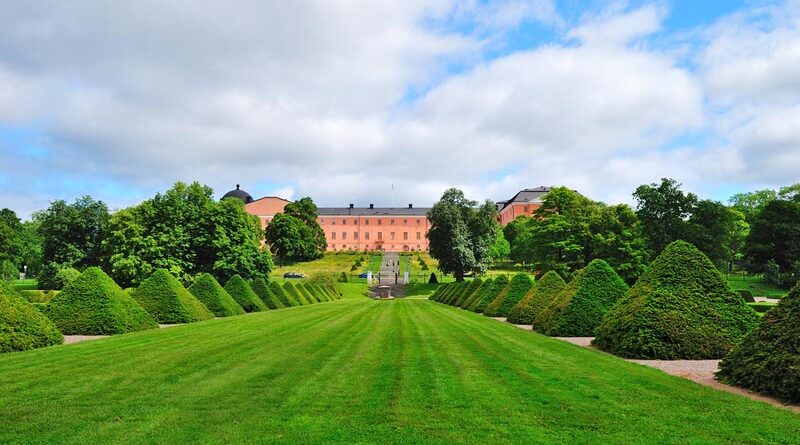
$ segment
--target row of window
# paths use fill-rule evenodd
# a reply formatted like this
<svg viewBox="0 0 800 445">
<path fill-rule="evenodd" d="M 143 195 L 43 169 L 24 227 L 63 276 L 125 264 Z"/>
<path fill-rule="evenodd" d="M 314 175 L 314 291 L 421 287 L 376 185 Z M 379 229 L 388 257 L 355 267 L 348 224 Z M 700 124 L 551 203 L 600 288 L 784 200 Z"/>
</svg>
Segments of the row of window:
<svg viewBox="0 0 800 445">
<path fill-rule="evenodd" d="M 409 232 L 403 232 L 402 240 L 409 240 Z M 348 232 L 341 232 L 341 239 L 346 241 Z M 364 232 L 364 240 L 370 240 L 370 232 Z M 377 232 L 377 240 L 383 240 L 383 232 Z M 357 240 L 359 239 L 359 232 L 353 232 L 353 236 L 352 239 Z M 330 235 L 333 240 L 337 239 L 337 232 L 331 232 Z M 395 240 L 396 232 L 390 232 L 390 240 Z M 416 232 L 416 240 L 421 240 L 421 232 Z"/>
<path fill-rule="evenodd" d="M 329 225 L 337 225 L 337 219 L 329 219 Z M 370 225 L 370 219 L 366 217 L 363 221 L 363 225 Z M 359 225 L 359 220 L 354 218 L 352 221 L 352 225 Z M 341 225 L 347 225 L 348 220 L 345 218 L 341 220 Z M 389 225 L 395 225 L 396 219 L 389 219 Z M 402 219 L 402 225 L 408 225 L 409 219 Z M 377 221 L 377 225 L 382 225 L 382 219 L 373 219 L 373 221 Z M 416 225 L 422 225 L 422 219 L 416 219 Z M 325 224 L 325 219 L 320 219 L 320 223 L 321 225 Z"/>
<path fill-rule="evenodd" d="M 328 247 L 334 250 L 338 248 L 342 250 L 346 250 L 347 248 L 347 244 L 342 244 L 337 246 L 336 244 L 332 244 Z M 408 250 L 412 248 L 411 246 L 403 246 L 404 250 Z M 420 250 L 421 249 L 421 245 L 417 244 L 415 249 Z M 351 245 L 351 249 L 354 248 L 358 249 L 360 247 Z M 396 247 L 397 246 L 392 246 L 392 248 Z"/>
</svg>

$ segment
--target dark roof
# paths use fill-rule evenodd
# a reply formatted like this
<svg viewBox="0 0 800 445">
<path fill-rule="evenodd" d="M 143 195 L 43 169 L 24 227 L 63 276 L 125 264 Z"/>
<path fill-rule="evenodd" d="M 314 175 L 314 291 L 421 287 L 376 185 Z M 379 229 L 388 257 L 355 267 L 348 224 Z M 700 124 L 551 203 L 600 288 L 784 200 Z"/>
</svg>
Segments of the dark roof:
<svg viewBox="0 0 800 445">
<path fill-rule="evenodd" d="M 540 202 L 542 197 L 550 191 L 551 187 L 540 186 L 540 187 L 528 189 L 524 189 L 520 191 L 510 199 L 506 201 L 501 201 L 496 203 L 498 210 L 500 210 L 510 203 L 519 202 Z"/>
<path fill-rule="evenodd" d="M 253 199 L 251 195 L 245 191 L 240 189 L 240 185 L 236 183 L 236 189 L 230 191 L 225 194 L 221 199 L 232 198 L 236 198 L 242 200 L 246 204 L 253 202 Z"/>
<path fill-rule="evenodd" d="M 318 216 L 406 216 L 425 216 L 430 208 L 394 208 L 376 207 L 372 208 L 354 207 L 320 207 L 318 210 Z"/>
</svg>

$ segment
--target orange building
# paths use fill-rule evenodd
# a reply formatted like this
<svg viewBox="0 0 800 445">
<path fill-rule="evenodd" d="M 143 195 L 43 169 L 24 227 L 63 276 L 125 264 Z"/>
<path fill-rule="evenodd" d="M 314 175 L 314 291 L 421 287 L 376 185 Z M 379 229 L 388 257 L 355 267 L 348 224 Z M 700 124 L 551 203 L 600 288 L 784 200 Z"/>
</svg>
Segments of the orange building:
<svg viewBox="0 0 800 445">
<path fill-rule="evenodd" d="M 318 209 L 318 221 L 324 232 L 328 243 L 328 250 L 380 250 L 392 252 L 415 250 L 427 250 L 429 246 L 427 235 L 430 225 L 427 215 L 428 208 L 415 208 L 410 204 L 405 208 L 378 208 L 371 204 L 366 208 L 353 207 L 352 203 L 349 207 L 337 208 L 322 207 Z"/>
<path fill-rule="evenodd" d="M 550 187 L 541 186 L 537 188 L 520 190 L 514 197 L 506 201 L 502 201 L 495 203 L 499 212 L 499 221 L 502 226 L 505 226 L 519 216 L 531 216 L 542 204 L 542 198 L 550 191 Z"/>
<path fill-rule="evenodd" d="M 367 208 L 356 207 L 352 204 L 348 207 L 318 207 L 318 221 L 325 234 L 329 251 L 346 250 L 381 250 L 395 252 L 414 250 L 427 250 L 429 246 L 427 235 L 430 225 L 427 215 L 428 208 L 415 208 L 410 204 L 405 208 L 380 208 L 370 204 Z M 290 201 L 277 197 L 269 196 L 255 200 L 238 187 L 227 194 L 223 197 L 243 199 L 247 213 L 258 216 L 264 229 L 277 213 L 281 213 Z"/>
</svg>

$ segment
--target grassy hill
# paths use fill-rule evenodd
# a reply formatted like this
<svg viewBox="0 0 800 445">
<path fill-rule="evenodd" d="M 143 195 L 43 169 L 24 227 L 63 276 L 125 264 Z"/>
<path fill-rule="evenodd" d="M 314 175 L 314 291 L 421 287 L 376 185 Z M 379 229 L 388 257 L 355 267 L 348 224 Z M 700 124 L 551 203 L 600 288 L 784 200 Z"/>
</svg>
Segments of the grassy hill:
<svg viewBox="0 0 800 445">
<path fill-rule="evenodd" d="M 363 285 L 344 284 L 345 299 L 334 302 L 251 314 L 0 356 L 0 443 L 442 443 L 521 443 L 796 444 L 800 433 L 800 416 L 765 404 L 718 391 L 601 353 L 521 330 L 477 314 L 422 299 L 373 301 L 360 295 Z"/>
</svg>

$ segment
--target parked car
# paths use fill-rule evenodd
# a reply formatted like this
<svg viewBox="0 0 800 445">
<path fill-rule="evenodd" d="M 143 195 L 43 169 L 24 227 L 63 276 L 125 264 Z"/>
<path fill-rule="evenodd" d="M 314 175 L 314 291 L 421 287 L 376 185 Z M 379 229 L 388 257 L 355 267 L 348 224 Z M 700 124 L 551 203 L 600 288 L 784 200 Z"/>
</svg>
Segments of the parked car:
<svg viewBox="0 0 800 445">
<path fill-rule="evenodd" d="M 283 275 L 283 276 L 285 279 L 296 278 L 306 278 L 306 275 L 301 273 L 295 272 L 288 272 Z"/>
<path fill-rule="evenodd" d="M 358 275 L 358 278 L 366 278 L 368 277 L 368 273 L 367 272 L 363 272 Z"/>
</svg>

